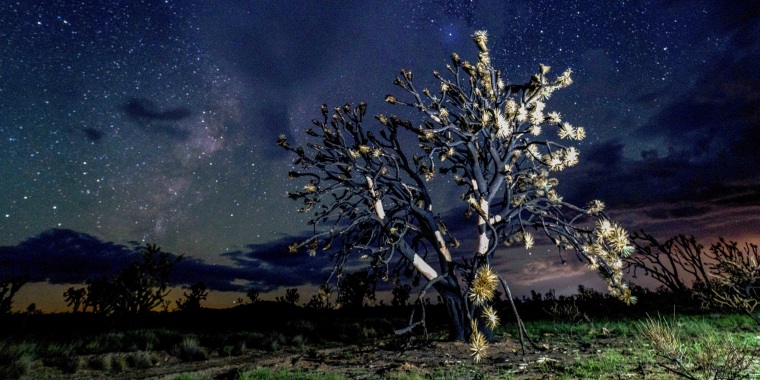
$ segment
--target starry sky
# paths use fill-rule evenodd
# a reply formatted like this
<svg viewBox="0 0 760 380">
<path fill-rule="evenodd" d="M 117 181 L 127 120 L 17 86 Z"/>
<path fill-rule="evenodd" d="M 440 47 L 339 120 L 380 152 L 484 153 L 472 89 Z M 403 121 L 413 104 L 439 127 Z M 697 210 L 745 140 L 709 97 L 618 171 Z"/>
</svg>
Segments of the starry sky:
<svg viewBox="0 0 760 380">
<path fill-rule="evenodd" d="M 21 305 L 36 302 L 42 310 L 60 308 L 60 293 L 73 283 L 124 267 L 140 244 L 156 243 L 168 251 L 190 257 L 177 272 L 177 286 L 204 279 L 213 291 L 209 304 L 231 306 L 230 300 L 251 285 L 272 293 L 285 286 L 314 287 L 329 271 L 326 261 L 288 254 L 284 247 L 308 233 L 305 216 L 283 194 L 297 185 L 285 180 L 292 159 L 274 143 L 281 133 L 298 144 L 322 103 L 368 102 L 369 113 L 396 112 L 415 121 L 418 116 L 384 105 L 385 94 L 398 93 L 391 82 L 401 68 L 413 70 L 417 82 L 435 85 L 432 70 L 444 70 L 452 51 L 475 61 L 476 51 L 470 37 L 475 30 L 488 30 L 492 60 L 509 82 L 524 83 L 542 62 L 560 72 L 569 66 L 574 72 L 574 85 L 555 94 L 547 104 L 573 123 L 585 126 L 589 137 L 579 145 L 581 165 L 562 173 L 559 190 L 567 199 L 582 204 L 591 199 L 603 199 L 611 215 L 630 230 L 644 229 L 663 239 L 678 233 L 693 234 L 708 242 L 720 236 L 742 241 L 760 241 L 760 157 L 757 146 L 760 136 L 760 10 L 749 1 L 651 0 L 629 1 L 426 0 L 418 1 L 249 1 L 97 0 L 0 1 L 0 275 L 30 274 L 34 283 L 19 294 Z M 580 265 L 563 267 L 539 248 L 518 265 L 508 269 L 519 292 L 534 288 L 572 289 L 592 276 Z"/>
</svg>

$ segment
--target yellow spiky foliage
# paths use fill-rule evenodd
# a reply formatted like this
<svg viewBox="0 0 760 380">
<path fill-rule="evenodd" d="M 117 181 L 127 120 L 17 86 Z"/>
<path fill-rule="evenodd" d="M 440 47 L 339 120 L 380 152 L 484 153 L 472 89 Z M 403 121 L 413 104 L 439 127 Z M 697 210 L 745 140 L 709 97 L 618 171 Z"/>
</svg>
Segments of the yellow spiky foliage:
<svg viewBox="0 0 760 380">
<path fill-rule="evenodd" d="M 498 276 L 487 264 L 478 269 L 472 281 L 469 293 L 469 299 L 476 305 L 482 305 L 493 299 L 498 285 Z"/>
<path fill-rule="evenodd" d="M 472 332 L 470 342 L 470 347 L 471 355 L 476 363 L 480 362 L 485 355 L 488 347 L 488 343 L 486 338 L 484 334 L 479 331 L 477 324 L 474 320 L 471 325 Z"/>
</svg>

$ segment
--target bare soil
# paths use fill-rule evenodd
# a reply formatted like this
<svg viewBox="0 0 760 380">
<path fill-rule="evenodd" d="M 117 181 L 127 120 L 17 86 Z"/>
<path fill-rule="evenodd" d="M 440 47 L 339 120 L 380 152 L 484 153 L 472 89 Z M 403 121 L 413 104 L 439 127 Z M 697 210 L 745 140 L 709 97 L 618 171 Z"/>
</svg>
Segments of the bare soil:
<svg viewBox="0 0 760 380">
<path fill-rule="evenodd" d="M 300 348 L 288 347 L 276 352 L 257 350 L 245 350 L 242 355 L 227 357 L 212 355 L 206 360 L 194 362 L 182 362 L 167 352 L 154 353 L 161 359 L 154 367 L 142 369 L 128 369 L 118 372 L 91 369 L 86 363 L 94 360 L 92 356 L 78 358 L 82 364 L 75 374 L 66 374 L 35 360 L 27 378 L 84 379 L 172 379 L 182 374 L 192 374 L 198 378 L 217 379 L 236 379 L 239 373 L 259 367 L 281 370 L 338 374 L 350 379 L 396 378 L 400 376 L 415 374 L 429 378 L 444 376 L 460 379 L 501 377 L 508 373 L 515 379 L 556 379 L 563 369 L 581 359 L 596 356 L 606 350 L 617 350 L 624 354 L 631 343 L 622 337 L 596 338 L 592 344 L 583 344 L 547 334 L 535 339 L 539 349 L 528 348 L 524 355 L 518 340 L 506 335 L 501 341 L 490 345 L 487 356 L 477 365 L 471 360 L 469 344 L 434 340 L 409 344 L 404 340 L 397 338 L 385 338 L 361 344 L 341 344 L 333 343 L 313 346 L 309 345 Z M 670 378 L 656 368 L 648 368 L 642 364 L 614 374 L 608 378 L 653 379 Z"/>
</svg>

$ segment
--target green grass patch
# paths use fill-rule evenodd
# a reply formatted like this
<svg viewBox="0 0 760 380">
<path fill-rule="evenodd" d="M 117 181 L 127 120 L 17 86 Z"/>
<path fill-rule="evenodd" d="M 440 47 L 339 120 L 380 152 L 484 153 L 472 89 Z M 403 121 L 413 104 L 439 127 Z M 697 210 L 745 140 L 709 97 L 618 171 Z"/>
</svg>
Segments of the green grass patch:
<svg viewBox="0 0 760 380">
<path fill-rule="evenodd" d="M 291 371 L 284 369 L 276 371 L 266 368 L 257 368 L 252 370 L 244 372 L 238 375 L 237 380 L 342 380 L 346 379 L 345 377 L 333 374 L 315 373 L 310 373 L 299 371 Z"/>
</svg>

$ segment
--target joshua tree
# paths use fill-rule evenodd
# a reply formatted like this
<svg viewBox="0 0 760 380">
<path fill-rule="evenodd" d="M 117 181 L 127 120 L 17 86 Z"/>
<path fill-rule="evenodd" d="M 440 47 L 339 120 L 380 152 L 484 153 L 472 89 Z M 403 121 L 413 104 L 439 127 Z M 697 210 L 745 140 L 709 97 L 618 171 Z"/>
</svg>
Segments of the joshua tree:
<svg viewBox="0 0 760 380">
<path fill-rule="evenodd" d="M 276 302 L 281 303 L 292 305 L 296 306 L 300 299 L 300 295 L 297 288 L 291 288 L 287 289 L 284 297 L 276 296 Z"/>
<path fill-rule="evenodd" d="M 0 280 L 0 315 L 10 313 L 12 309 L 13 299 L 16 294 L 28 281 L 28 276 L 18 276 L 5 280 Z"/>
<path fill-rule="evenodd" d="M 289 193 L 289 197 L 304 202 L 300 212 L 310 212 L 314 236 L 290 246 L 292 253 L 304 248 L 313 256 L 320 250 L 333 251 L 334 273 L 339 277 L 350 255 L 366 256 L 379 279 L 395 277 L 407 270 L 425 282 L 418 301 L 432 288 L 439 293 L 448 313 L 453 340 L 470 340 L 476 361 L 483 355 L 488 329 L 497 320 L 489 304 L 500 284 L 511 298 L 507 284 L 491 264 L 495 255 L 505 253 L 503 246 L 519 243 L 530 249 L 535 244 L 538 234 L 559 247 L 572 249 L 607 280 L 610 293 L 629 303 L 634 300 L 622 279 L 622 257 L 631 251 L 626 232 L 603 213 L 604 203 L 595 200 L 583 208 L 566 202 L 556 190 L 558 182 L 551 174 L 578 163 L 579 151 L 568 143 L 585 138 L 585 130 L 563 121 L 559 113 L 546 111 L 544 102 L 556 91 L 571 84 L 570 70 L 551 80 L 548 66 L 541 65 L 539 72 L 523 85 L 506 84 L 503 75 L 491 65 L 486 32 L 478 30 L 473 37 L 479 51 L 474 65 L 454 53 L 446 76 L 434 71 L 436 90 L 418 89 L 411 71 L 404 70 L 393 82 L 405 92 L 407 101 L 388 94 L 387 103 L 410 107 L 422 117 L 421 125 L 395 116 L 377 115 L 378 127 L 368 127 L 365 118 L 367 106 L 364 102 L 331 109 L 322 105 L 322 118 L 304 132 L 312 138 L 302 146 L 293 147 L 283 135 L 277 143 L 297 156 L 288 178 L 307 180 L 299 191 Z M 470 219 L 474 247 L 462 248 L 440 213 L 452 210 L 447 186 L 452 182 L 459 186 L 465 217 Z M 542 137 L 551 133 L 562 143 Z M 412 137 L 419 139 L 417 148 L 410 142 Z M 424 318 L 409 326 L 424 325 Z"/>
<path fill-rule="evenodd" d="M 377 280 L 368 270 L 361 270 L 346 275 L 339 283 L 338 290 L 338 302 L 342 307 L 355 309 L 363 307 L 365 298 L 371 301 L 375 301 L 375 288 Z"/>
<path fill-rule="evenodd" d="M 650 234 L 642 231 L 633 234 L 631 239 L 635 249 L 634 253 L 624 259 L 626 267 L 632 272 L 635 278 L 641 270 L 645 276 L 649 276 L 673 293 L 682 294 L 688 293 L 692 287 L 710 286 L 710 269 L 706 260 L 708 252 L 704 251 L 704 246 L 698 242 L 694 236 L 678 235 L 671 238 L 662 243 Z"/>
<path fill-rule="evenodd" d="M 176 300 L 177 307 L 179 311 L 189 312 L 198 311 L 201 307 L 200 302 L 207 299 L 208 293 L 206 284 L 202 280 L 190 286 L 190 292 L 184 292 L 184 299 Z"/>
<path fill-rule="evenodd" d="M 397 286 L 392 290 L 392 296 L 391 305 L 394 306 L 407 306 L 408 301 L 411 295 L 411 291 L 412 289 L 410 285 L 406 284 L 401 284 Z"/>
<path fill-rule="evenodd" d="M 315 309 L 330 309 L 332 306 L 330 300 L 332 293 L 332 288 L 327 284 L 322 284 L 319 288 L 317 293 L 313 295 L 309 302 L 305 306 L 306 308 Z"/>
<path fill-rule="evenodd" d="M 87 296 L 84 307 L 92 307 L 93 311 L 100 314 L 135 315 L 145 315 L 155 308 L 161 305 L 168 294 L 169 274 L 175 264 L 182 260 L 183 256 L 175 256 L 167 252 L 162 252 L 159 246 L 149 244 L 141 252 L 141 261 L 136 261 L 120 272 L 112 279 L 102 278 L 87 280 Z"/>
<path fill-rule="evenodd" d="M 652 278 L 674 293 L 683 294 L 692 294 L 702 301 L 703 306 L 710 307 L 731 309 L 745 313 L 759 324 L 760 318 L 754 313 L 760 304 L 760 255 L 757 244 L 745 243 L 741 249 L 737 242 L 727 241 L 721 237 L 717 243 L 710 245 L 709 249 L 698 242 L 694 236 L 677 235 L 660 244 L 652 235 L 642 232 L 633 235 L 632 240 L 636 248 L 634 253 L 625 259 L 627 268 L 635 273 L 639 271 Z"/>
<path fill-rule="evenodd" d="M 69 306 L 73 308 L 73 313 L 78 313 L 81 307 L 85 304 L 87 292 L 86 288 L 78 288 L 70 287 L 63 295 L 68 307 Z M 84 308 L 80 311 L 85 311 Z"/>
<path fill-rule="evenodd" d="M 259 297 L 260 293 L 257 289 L 253 288 L 252 288 L 247 291 L 246 295 L 249 299 L 251 304 L 253 304 L 259 301 Z"/>
</svg>

